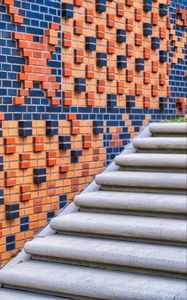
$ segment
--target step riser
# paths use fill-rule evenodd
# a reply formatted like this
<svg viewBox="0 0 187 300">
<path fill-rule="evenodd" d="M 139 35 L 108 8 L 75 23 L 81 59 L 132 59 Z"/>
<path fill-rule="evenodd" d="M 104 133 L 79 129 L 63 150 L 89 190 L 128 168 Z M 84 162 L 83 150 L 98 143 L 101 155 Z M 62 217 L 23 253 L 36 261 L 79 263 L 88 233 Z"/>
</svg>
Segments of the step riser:
<svg viewBox="0 0 187 300">
<path fill-rule="evenodd" d="M 118 213 L 122 213 L 126 211 L 132 211 L 142 213 L 165 214 L 179 217 L 187 214 L 186 195 L 181 196 L 173 195 L 160 194 L 136 193 L 116 193 L 99 191 L 97 192 L 93 192 L 76 196 L 74 201 L 77 206 L 80 207 L 80 210 L 96 210 L 108 212 L 115 211 Z"/>
<path fill-rule="evenodd" d="M 165 149 L 159 148 L 161 149 L 156 149 L 136 148 L 138 154 L 139 153 L 155 153 L 160 154 L 158 153 L 162 154 L 164 153 L 173 154 L 186 154 L 186 150 L 172 149 Z"/>
<path fill-rule="evenodd" d="M 37 289 L 33 287 L 34 288 L 26 288 L 25 286 L 21 286 L 7 285 L 7 284 L 3 286 L 8 289 L 14 289 L 22 291 L 24 290 L 25 291 L 35 293 L 42 293 L 42 295 L 51 296 L 49 295 L 53 296 L 60 297 L 59 300 L 63 299 L 76 300 L 98 300 L 98 298 L 83 297 L 75 295 L 70 294 L 60 293 L 53 291 L 53 292 L 45 290 Z M 100 299 L 102 299 L 101 297 Z"/>
<path fill-rule="evenodd" d="M 186 168 L 167 168 L 167 169 L 164 167 L 157 167 L 159 168 L 153 167 L 142 166 L 140 167 L 135 167 L 131 166 L 131 167 L 120 166 L 119 172 L 120 171 L 135 171 L 142 172 L 140 171 L 145 172 L 160 172 L 164 173 L 162 172 L 169 173 L 186 173 Z"/>
<path fill-rule="evenodd" d="M 171 240 L 173 239 L 168 240 L 163 238 L 164 239 L 158 238 L 151 238 L 143 236 L 139 238 L 140 237 L 133 237 L 129 235 L 123 235 L 125 236 L 120 235 L 120 236 L 114 234 L 108 235 L 107 236 L 107 232 L 105 233 L 93 233 L 83 232 L 67 231 L 63 231 L 59 229 L 55 231 L 59 234 L 86 237 L 97 238 L 101 238 L 115 240 L 123 241 L 136 242 L 151 243 L 155 244 L 164 245 L 179 246 L 186 247 L 187 245 L 187 241 L 182 241 L 175 239 Z"/>
<path fill-rule="evenodd" d="M 51 262 L 62 263 L 80 266 L 99 268 L 113 270 L 128 272 L 143 274 L 146 274 L 170 277 L 177 278 L 181 278 L 185 279 L 186 277 L 186 270 L 166 270 L 163 268 L 154 268 L 154 266 L 150 266 L 150 268 L 142 266 L 137 265 L 136 267 L 134 266 L 125 266 L 114 264 L 109 264 L 104 262 L 94 262 L 83 260 L 77 260 L 53 257 L 34 255 L 32 255 L 32 259 L 34 260 L 47 261 Z"/>
<path fill-rule="evenodd" d="M 170 122 L 168 123 L 153 123 L 149 125 L 149 129 L 153 136 L 163 136 L 170 137 L 168 136 L 175 137 L 179 137 L 181 136 L 186 137 L 187 133 L 187 123 L 182 123 Z"/>
<path fill-rule="evenodd" d="M 94 208 L 84 207 L 83 206 L 80 208 L 80 212 L 84 212 L 99 213 L 114 214 L 127 215 L 146 216 L 168 218 L 172 218 L 186 220 L 187 214 L 187 213 L 178 213 L 180 214 L 174 213 L 165 213 L 161 211 L 160 212 L 156 212 L 140 210 L 131 210 L 125 209 L 121 210 L 116 208 L 117 209 L 105 208 L 101 209 L 92 207 Z"/>
<path fill-rule="evenodd" d="M 115 163 L 122 168 L 126 169 L 131 168 L 134 170 L 137 168 L 137 169 L 141 169 L 146 170 L 144 169 L 153 170 L 161 170 L 169 172 L 177 170 L 184 172 L 186 171 L 187 167 L 186 163 L 187 159 L 186 155 L 164 154 L 143 154 L 133 153 L 135 154 L 120 155 L 115 158 Z"/>
<path fill-rule="evenodd" d="M 178 134 L 172 133 L 162 133 L 156 132 L 158 133 L 154 132 L 156 133 L 152 133 L 152 137 L 175 137 L 173 138 L 184 137 L 184 139 L 187 135 L 187 131 L 186 133 L 176 133 Z"/>
<path fill-rule="evenodd" d="M 184 195 L 186 194 L 186 190 L 174 189 L 166 189 L 158 188 L 160 187 L 153 189 L 155 188 L 143 187 L 133 187 L 117 186 L 101 185 L 101 190 L 104 191 L 109 191 L 126 192 L 130 192 L 151 193 L 156 193 L 161 194 L 159 193 L 168 194 L 180 195 Z"/>
</svg>

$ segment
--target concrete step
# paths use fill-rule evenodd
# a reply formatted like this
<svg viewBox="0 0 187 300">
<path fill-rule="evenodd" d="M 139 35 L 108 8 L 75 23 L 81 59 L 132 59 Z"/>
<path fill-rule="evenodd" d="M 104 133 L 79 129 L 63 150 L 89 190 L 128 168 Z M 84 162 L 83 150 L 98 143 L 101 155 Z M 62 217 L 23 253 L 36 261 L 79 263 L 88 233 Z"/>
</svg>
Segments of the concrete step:
<svg viewBox="0 0 187 300">
<path fill-rule="evenodd" d="M 58 297 L 41 294 L 37 293 L 33 293 L 24 291 L 20 291 L 13 289 L 15 290 L 10 289 L 0 288 L 0 299 L 3 300 L 67 300 L 71 298 Z"/>
<path fill-rule="evenodd" d="M 140 243 L 134 242 L 110 240 L 98 238 L 83 237 L 77 236 L 72 236 L 55 234 L 47 237 L 36 238 L 26 244 L 24 250 L 34 258 L 36 259 L 47 260 L 48 258 L 52 261 L 57 261 L 75 263 L 80 265 L 115 268 L 115 269 L 132 268 L 140 269 L 141 272 L 147 270 L 152 273 L 156 271 L 176 273 L 180 276 L 185 273 L 187 273 L 186 266 L 187 260 L 185 247 L 180 247 L 164 245 Z"/>
<path fill-rule="evenodd" d="M 157 154 L 149 153 L 134 153 L 130 154 L 127 154 L 116 156 L 115 161 L 115 163 L 121 167 L 121 169 L 126 170 L 142 170 L 172 172 L 186 172 L 187 168 L 187 156 L 184 154 L 161 154 L 155 153 Z"/>
<path fill-rule="evenodd" d="M 183 137 L 150 137 L 148 138 L 138 138 L 134 139 L 133 144 L 133 145 L 137 150 L 139 152 L 143 152 L 172 153 L 186 153 L 187 145 L 187 139 Z"/>
<path fill-rule="evenodd" d="M 172 123 L 153 123 L 149 125 L 149 129 L 153 136 L 186 136 L 187 134 L 187 122 L 181 123 L 174 122 Z"/>
<path fill-rule="evenodd" d="M 95 180 L 98 185 L 101 185 L 101 189 L 105 190 L 130 191 L 138 191 L 149 192 L 149 191 L 161 193 L 164 192 L 168 193 L 181 194 L 185 194 L 187 189 L 187 175 L 182 173 L 171 173 L 155 172 L 121 171 L 112 171 L 110 172 L 105 172 L 96 176 Z"/>
<path fill-rule="evenodd" d="M 123 192 L 101 191 L 95 191 L 97 192 L 82 193 L 76 196 L 74 200 L 75 204 L 80 207 L 81 210 L 93 209 L 104 210 L 109 212 L 114 211 L 119 211 L 120 213 L 128 211 L 159 213 L 174 214 L 183 215 L 187 213 L 186 195 L 159 194 L 147 193 L 133 193 Z"/>
<path fill-rule="evenodd" d="M 63 297 L 71 297 L 74 299 L 97 299 L 118 300 L 141 299 L 148 300 L 152 299 L 157 300 L 168 300 L 175 299 L 186 300 L 186 281 L 182 279 L 171 278 L 117 271 L 86 267 L 61 264 L 30 260 L 19 264 L 10 269 L 3 269 L 0 273 L 0 281 L 4 282 L 6 287 L 16 287 L 19 289 L 26 289 L 39 292 L 39 291 Z M 37 276 L 32 275 L 37 274 Z"/>
<path fill-rule="evenodd" d="M 144 216 L 126 215 L 112 214 L 96 213 L 82 212 L 78 212 L 59 217 L 52 219 L 51 224 L 52 229 L 58 232 L 88 235 L 97 236 L 104 236 L 109 238 L 128 239 L 135 239 L 156 240 L 162 242 L 172 242 L 185 243 L 187 239 L 186 231 L 187 229 L 185 220 Z"/>
</svg>

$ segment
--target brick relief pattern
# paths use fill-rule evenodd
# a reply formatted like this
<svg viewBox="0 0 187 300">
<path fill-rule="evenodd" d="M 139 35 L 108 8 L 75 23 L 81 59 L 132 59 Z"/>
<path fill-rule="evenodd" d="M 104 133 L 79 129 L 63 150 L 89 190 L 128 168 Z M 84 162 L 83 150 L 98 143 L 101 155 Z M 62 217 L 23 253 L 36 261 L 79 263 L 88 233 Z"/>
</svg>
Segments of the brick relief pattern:
<svg viewBox="0 0 187 300">
<path fill-rule="evenodd" d="M 110 162 L 137 133 L 146 123 L 185 114 L 187 93 L 186 86 L 187 74 L 185 64 L 187 58 L 186 27 L 186 0 L 141 0 L 137 1 L 97 0 L 43 0 L 39 1 L 1 0 L 0 9 L 0 102 L 0 265 L 8 260 L 53 217 L 62 208 L 98 174 L 106 164 Z"/>
</svg>

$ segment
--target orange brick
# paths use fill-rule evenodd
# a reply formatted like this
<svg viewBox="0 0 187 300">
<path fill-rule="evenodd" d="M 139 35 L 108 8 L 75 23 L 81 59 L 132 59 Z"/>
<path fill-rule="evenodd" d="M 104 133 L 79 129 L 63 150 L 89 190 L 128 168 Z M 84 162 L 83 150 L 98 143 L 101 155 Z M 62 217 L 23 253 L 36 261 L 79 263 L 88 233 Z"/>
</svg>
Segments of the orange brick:
<svg viewBox="0 0 187 300">
<path fill-rule="evenodd" d="M 115 78 L 115 68 L 113 67 L 107 67 L 107 80 L 109 81 L 113 81 Z"/>
<path fill-rule="evenodd" d="M 107 41 L 107 53 L 110 54 L 114 54 L 115 52 L 115 42 L 111 40 L 109 41 Z"/>
<path fill-rule="evenodd" d="M 158 14 L 156 13 L 152 13 L 151 16 L 152 24 L 156 26 L 158 23 Z"/>
<path fill-rule="evenodd" d="M 136 10 L 135 8 L 135 21 L 139 22 L 140 21 L 142 20 L 142 10 L 137 8 Z"/>
<path fill-rule="evenodd" d="M 14 97 L 14 101 L 13 99 L 14 105 L 21 105 L 25 103 L 25 98 L 23 97 Z"/>
<path fill-rule="evenodd" d="M 124 89 L 124 82 L 120 81 L 120 83 L 118 80 L 117 85 L 117 94 L 120 95 L 124 94 L 125 90 Z"/>
<path fill-rule="evenodd" d="M 126 30 L 130 32 L 133 31 L 133 19 L 126 19 Z"/>
<path fill-rule="evenodd" d="M 105 36 L 105 26 L 103 25 L 96 25 L 96 37 L 100 39 L 103 39 Z"/>
<path fill-rule="evenodd" d="M 63 47 L 67 48 L 71 47 L 71 35 L 72 34 L 68 33 L 63 32 L 62 35 L 62 43 Z"/>
<path fill-rule="evenodd" d="M 136 32 L 135 37 L 135 45 L 137 46 L 141 46 L 142 44 L 142 34 L 137 34 Z"/>
<path fill-rule="evenodd" d="M 74 62 L 78 64 L 79 64 L 83 63 L 84 59 L 84 53 L 82 49 L 75 49 L 74 52 Z"/>
<path fill-rule="evenodd" d="M 74 34 L 79 35 L 81 35 L 83 32 L 83 22 L 80 20 L 74 20 Z"/>
<path fill-rule="evenodd" d="M 144 59 L 147 60 L 151 58 L 151 55 L 150 48 L 146 47 L 144 49 Z"/>
<path fill-rule="evenodd" d="M 131 70 L 126 70 L 126 81 L 128 82 L 132 82 L 133 80 L 133 71 Z"/>
<path fill-rule="evenodd" d="M 61 101 L 60 99 L 52 97 L 50 100 L 50 105 L 53 106 L 59 106 Z"/>
<path fill-rule="evenodd" d="M 86 105 L 89 106 L 93 106 L 94 104 L 94 93 L 90 92 L 86 93 Z"/>
<path fill-rule="evenodd" d="M 126 47 L 126 53 L 127 57 L 131 57 L 134 56 L 134 48 L 132 44 L 127 44 Z"/>
<path fill-rule="evenodd" d="M 65 173 L 69 171 L 69 167 L 67 166 L 60 166 L 59 169 L 60 174 L 61 173 Z"/>
<path fill-rule="evenodd" d="M 68 114 L 68 117 L 67 118 L 69 121 L 76 120 L 77 116 L 78 115 L 71 113 L 73 114 Z"/>
<path fill-rule="evenodd" d="M 23 24 L 24 22 L 24 18 L 23 17 L 18 15 L 14 15 L 13 18 L 13 22 L 19 24 Z"/>
<path fill-rule="evenodd" d="M 157 73 L 158 71 L 158 64 L 159 66 L 158 62 L 154 61 L 152 61 L 152 71 L 153 73 Z"/>
<path fill-rule="evenodd" d="M 142 95 L 142 84 L 140 84 L 136 83 L 135 86 L 135 92 L 137 96 Z"/>
<path fill-rule="evenodd" d="M 14 5 L 14 0 L 3 0 L 3 4 L 6 5 Z"/>
<path fill-rule="evenodd" d="M 74 0 L 74 5 L 78 7 L 81 7 L 83 5 L 83 1 L 81 0 Z"/>
<path fill-rule="evenodd" d="M 93 79 L 94 77 L 94 65 L 86 65 L 86 78 L 89 79 Z"/>
<path fill-rule="evenodd" d="M 166 78 L 165 74 L 159 74 L 159 85 L 164 86 L 166 83 Z"/>
<path fill-rule="evenodd" d="M 156 85 L 152 85 L 152 96 L 154 97 L 158 96 L 158 86 Z"/>
<path fill-rule="evenodd" d="M 118 3 L 116 5 L 116 15 L 119 17 L 123 17 L 124 15 L 124 4 Z"/>
<path fill-rule="evenodd" d="M 11 14 L 19 14 L 19 9 L 17 7 L 13 6 L 9 6 L 8 9 L 8 13 Z"/>
<path fill-rule="evenodd" d="M 107 14 L 107 27 L 112 28 L 115 26 L 115 15 L 109 14 Z"/>
<path fill-rule="evenodd" d="M 144 84 L 149 84 L 150 82 L 150 72 L 144 72 Z"/>
<path fill-rule="evenodd" d="M 69 63 L 63 62 L 63 75 L 64 77 L 68 77 L 72 76 L 72 65 Z"/>
<path fill-rule="evenodd" d="M 150 108 L 151 107 L 150 102 L 150 97 L 146 96 L 144 96 L 143 99 L 143 104 L 144 108 Z"/>
<path fill-rule="evenodd" d="M 103 80 L 97 80 L 97 93 L 104 93 L 105 91 L 105 81 Z"/>
<path fill-rule="evenodd" d="M 50 28 L 55 30 L 59 30 L 60 29 L 60 25 L 57 23 L 50 23 Z"/>
<path fill-rule="evenodd" d="M 94 10 L 92 9 L 86 9 L 85 20 L 87 23 L 93 23 L 94 21 Z"/>
</svg>

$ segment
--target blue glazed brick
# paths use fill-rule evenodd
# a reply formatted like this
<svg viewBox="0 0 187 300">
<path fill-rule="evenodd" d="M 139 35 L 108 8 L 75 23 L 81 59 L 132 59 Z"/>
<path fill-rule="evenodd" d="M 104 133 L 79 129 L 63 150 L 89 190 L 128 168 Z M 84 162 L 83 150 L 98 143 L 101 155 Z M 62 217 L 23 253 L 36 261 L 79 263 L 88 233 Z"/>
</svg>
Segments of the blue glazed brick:
<svg viewBox="0 0 187 300">
<path fill-rule="evenodd" d="M 60 195 L 59 198 L 59 208 L 61 209 L 65 207 L 67 203 L 67 195 Z"/>
<path fill-rule="evenodd" d="M 85 92 L 86 90 L 86 83 L 85 78 L 74 78 L 74 88 L 75 92 L 79 93 L 81 92 Z"/>
<path fill-rule="evenodd" d="M 122 29 L 117 29 L 116 34 L 116 40 L 118 43 L 122 43 L 126 41 L 126 31 Z"/>
<path fill-rule="evenodd" d="M 32 122 L 30 121 L 19 121 L 19 136 L 22 137 L 32 136 Z M 16 106 L 15 109 L 17 112 Z M 24 110 L 24 107 L 21 108 Z"/>
<path fill-rule="evenodd" d="M 159 61 L 162 63 L 167 62 L 167 51 L 163 50 L 160 50 L 159 53 Z"/>
<path fill-rule="evenodd" d="M 140 58 L 136 58 L 135 61 L 135 69 L 138 73 L 139 72 L 144 70 L 144 59 Z"/>
<path fill-rule="evenodd" d="M 59 136 L 59 150 L 63 150 L 62 151 L 64 150 L 71 149 L 71 141 L 70 136 Z"/>
<path fill-rule="evenodd" d="M 19 211 L 6 211 L 6 220 L 13 220 L 19 218 Z"/>
<path fill-rule="evenodd" d="M 29 229 L 29 217 L 27 216 L 23 216 L 25 217 L 21 217 L 20 220 L 20 231 L 23 232 L 30 230 Z"/>
<path fill-rule="evenodd" d="M 115 94 L 107 94 L 107 106 L 110 108 L 112 108 L 116 106 L 117 99 L 117 95 Z"/>
<path fill-rule="evenodd" d="M 86 51 L 91 51 L 89 52 L 94 51 L 96 50 L 96 38 L 94 37 L 85 37 L 85 47 Z"/>
<path fill-rule="evenodd" d="M 159 108 L 162 110 L 166 108 L 167 108 L 167 97 L 159 97 Z"/>
<path fill-rule="evenodd" d="M 93 121 L 93 134 L 95 135 L 99 135 L 97 134 L 103 133 L 103 121 Z"/>
<path fill-rule="evenodd" d="M 18 203 L 15 203 L 11 204 L 6 204 L 6 207 L 5 208 L 7 212 L 9 212 L 18 211 L 19 209 L 19 204 Z"/>
<path fill-rule="evenodd" d="M 160 39 L 157 37 L 152 37 L 151 40 L 151 46 L 152 50 L 155 50 L 160 48 Z"/>
<path fill-rule="evenodd" d="M 3 166 L 3 156 L 0 156 L 0 171 L 3 171 L 4 167 Z"/>
<path fill-rule="evenodd" d="M 46 169 L 44 168 L 34 168 L 33 171 L 33 180 L 35 184 L 40 184 L 46 182 Z"/>
<path fill-rule="evenodd" d="M 126 105 L 129 109 L 130 108 L 135 106 L 135 96 L 133 95 L 126 95 Z"/>
<path fill-rule="evenodd" d="M 47 136 L 51 136 L 58 135 L 58 121 L 47 120 L 46 123 L 46 134 Z M 48 114 L 47 117 L 48 119 Z"/>
<path fill-rule="evenodd" d="M 107 54 L 105 53 L 100 53 L 100 52 L 96 54 L 97 64 L 98 67 L 102 67 L 107 65 Z"/>
<path fill-rule="evenodd" d="M 47 212 L 47 221 L 50 222 L 53 217 L 54 219 L 55 215 L 55 211 L 51 211 Z"/>
<path fill-rule="evenodd" d="M 122 69 L 127 67 L 126 56 L 124 55 L 117 55 L 117 67 L 118 69 Z"/>
<path fill-rule="evenodd" d="M 69 3 L 62 3 L 62 17 L 69 19 L 67 18 L 73 18 L 73 5 Z"/>
<path fill-rule="evenodd" d="M 82 150 L 71 150 L 71 162 L 74 163 L 78 163 L 78 157 L 81 156 L 82 156 Z"/>
<path fill-rule="evenodd" d="M 10 251 L 15 249 L 15 235 L 10 235 L 6 237 L 6 251 Z"/>
<path fill-rule="evenodd" d="M 101 13 L 106 11 L 106 0 L 96 0 L 96 11 L 100 13 Z"/>
<path fill-rule="evenodd" d="M 152 24 L 147 23 L 143 23 L 143 35 L 146 36 L 152 35 Z"/>
<path fill-rule="evenodd" d="M 162 17 L 166 16 L 168 13 L 168 5 L 163 3 L 160 3 L 159 6 L 159 15 Z"/>
<path fill-rule="evenodd" d="M 152 11 L 152 0 L 144 0 L 143 4 L 143 8 L 144 12 L 147 12 Z"/>
</svg>

